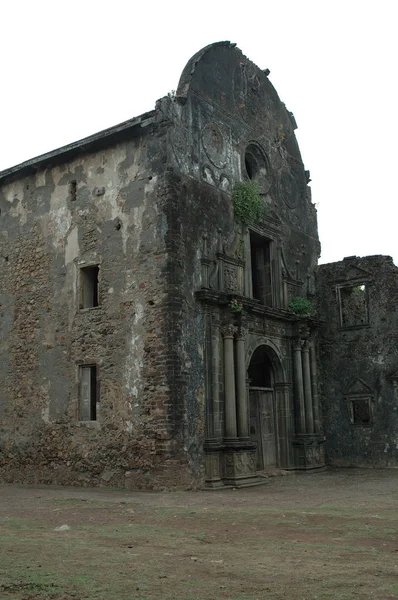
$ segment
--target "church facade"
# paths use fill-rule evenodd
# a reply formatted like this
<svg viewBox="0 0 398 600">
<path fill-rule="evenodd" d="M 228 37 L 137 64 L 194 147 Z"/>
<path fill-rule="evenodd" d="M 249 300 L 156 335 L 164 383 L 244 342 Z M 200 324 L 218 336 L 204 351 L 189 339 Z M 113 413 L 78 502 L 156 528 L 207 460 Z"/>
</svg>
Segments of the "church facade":
<svg viewBox="0 0 398 600">
<path fill-rule="evenodd" d="M 372 397 L 372 425 L 366 424 L 367 433 L 378 422 L 375 406 L 383 389 L 359 367 L 353 375 L 347 349 L 345 382 L 335 397 L 341 366 L 328 350 L 347 333 L 343 317 L 329 330 L 327 320 L 344 295 L 344 270 L 316 266 L 320 251 L 315 208 L 295 135 L 296 124 L 264 72 L 246 58 L 234 44 L 223 42 L 206 47 L 190 59 L 182 74 L 176 93 L 159 100 L 153 111 L 65 147 L 0 173 L 0 255 L 3 263 L 0 275 L 0 473 L 2 480 L 87 485 L 119 485 L 134 488 L 245 486 L 260 483 L 271 471 L 321 469 L 327 461 L 355 465 L 362 445 L 341 443 L 339 431 L 359 432 L 358 405 L 343 398 Z M 382 421 L 395 402 L 394 355 L 390 353 L 387 363 L 393 375 L 380 379 L 388 388 Z M 389 437 L 388 465 L 396 465 L 397 453 Z M 356 287 L 369 286 L 369 275 L 353 279 Z M 379 443 L 377 457 L 385 456 Z M 372 330 L 371 316 L 365 325 Z M 335 420 L 335 405 L 341 406 Z"/>
</svg>

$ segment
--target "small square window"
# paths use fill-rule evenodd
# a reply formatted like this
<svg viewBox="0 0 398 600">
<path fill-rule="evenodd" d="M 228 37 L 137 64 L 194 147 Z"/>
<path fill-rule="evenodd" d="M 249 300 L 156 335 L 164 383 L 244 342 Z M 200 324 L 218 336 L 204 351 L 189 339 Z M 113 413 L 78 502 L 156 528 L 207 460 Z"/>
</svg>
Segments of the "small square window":
<svg viewBox="0 0 398 600">
<path fill-rule="evenodd" d="M 86 365 L 79 368 L 79 421 L 97 421 L 97 410 L 98 394 L 97 365 Z"/>
<path fill-rule="evenodd" d="M 80 282 L 79 280 L 80 296 L 79 307 L 82 309 L 97 307 L 99 304 L 99 287 L 98 283 L 99 275 L 99 266 L 97 265 L 92 266 L 82 267 L 80 270 Z"/>
<path fill-rule="evenodd" d="M 351 425 L 360 426 L 371 426 L 373 423 L 372 406 L 370 397 L 353 397 L 348 399 L 349 401 L 349 405 L 350 419 Z"/>
</svg>

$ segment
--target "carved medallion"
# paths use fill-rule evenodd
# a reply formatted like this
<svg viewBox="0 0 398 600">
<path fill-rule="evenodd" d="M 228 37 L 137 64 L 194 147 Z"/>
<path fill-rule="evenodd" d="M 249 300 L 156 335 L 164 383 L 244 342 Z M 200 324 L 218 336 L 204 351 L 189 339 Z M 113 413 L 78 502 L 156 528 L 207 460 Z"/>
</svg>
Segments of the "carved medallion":
<svg viewBox="0 0 398 600">
<path fill-rule="evenodd" d="M 279 185 L 279 192 L 288 208 L 295 209 L 300 202 L 304 198 L 305 188 L 304 176 L 299 167 L 294 167 L 288 171 L 284 171 L 282 174 Z"/>
<path fill-rule="evenodd" d="M 174 129 L 172 130 L 170 139 L 172 150 L 178 165 L 181 167 L 183 163 L 189 161 L 188 154 L 188 150 L 189 146 L 188 141 L 188 131 L 180 127 L 174 127 Z"/>
<path fill-rule="evenodd" d="M 215 123 L 209 123 L 203 128 L 201 136 L 202 140 L 202 144 L 207 157 L 212 164 L 217 168 L 221 168 L 225 167 L 227 161 L 228 143 L 228 137 L 226 131 L 223 130 L 222 127 Z"/>
</svg>

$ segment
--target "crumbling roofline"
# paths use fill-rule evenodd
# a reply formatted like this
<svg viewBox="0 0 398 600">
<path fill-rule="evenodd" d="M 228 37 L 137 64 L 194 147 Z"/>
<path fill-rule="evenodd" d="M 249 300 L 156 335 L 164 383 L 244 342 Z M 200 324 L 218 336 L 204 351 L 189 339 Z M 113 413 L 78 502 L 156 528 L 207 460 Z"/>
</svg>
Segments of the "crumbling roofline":
<svg viewBox="0 0 398 600">
<path fill-rule="evenodd" d="M 85 138 L 33 158 L 14 166 L 0 172 L 0 182 L 16 179 L 30 174 L 50 164 L 55 164 L 69 160 L 82 153 L 100 149 L 127 138 L 136 136 L 142 128 L 150 127 L 158 122 L 158 110 L 155 109 L 139 116 L 103 130 Z"/>
</svg>

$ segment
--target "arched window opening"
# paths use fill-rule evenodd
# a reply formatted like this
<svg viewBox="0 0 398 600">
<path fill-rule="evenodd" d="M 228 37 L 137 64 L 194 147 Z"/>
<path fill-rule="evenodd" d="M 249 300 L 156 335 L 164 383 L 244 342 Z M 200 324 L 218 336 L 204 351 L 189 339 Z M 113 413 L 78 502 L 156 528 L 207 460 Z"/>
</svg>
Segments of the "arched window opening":
<svg viewBox="0 0 398 600">
<path fill-rule="evenodd" d="M 251 387 L 272 388 L 273 386 L 273 367 L 265 346 L 261 346 L 255 350 L 251 359 L 248 371 L 249 383 Z"/>
</svg>

